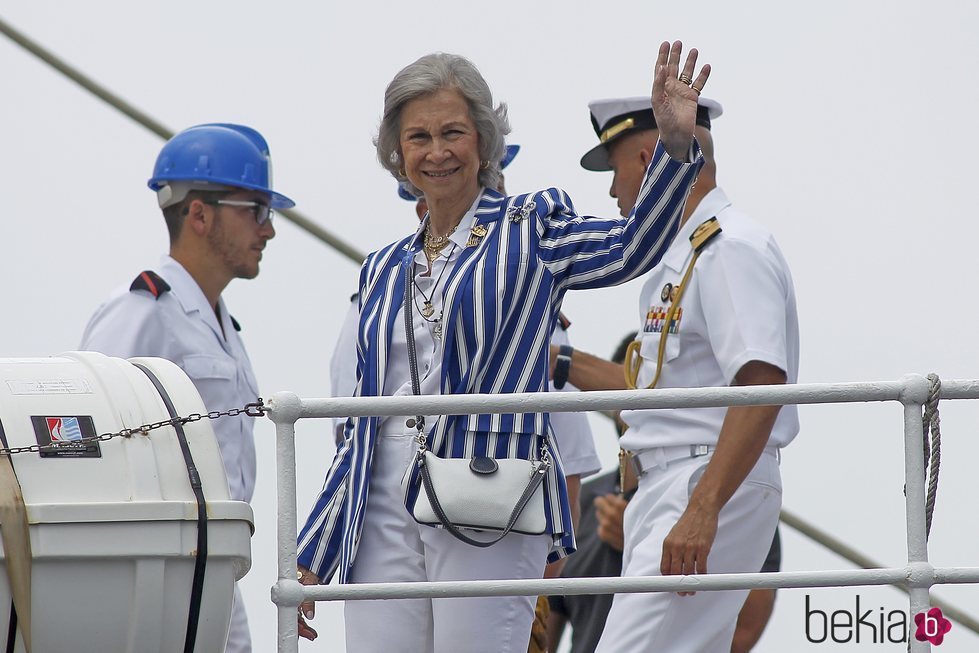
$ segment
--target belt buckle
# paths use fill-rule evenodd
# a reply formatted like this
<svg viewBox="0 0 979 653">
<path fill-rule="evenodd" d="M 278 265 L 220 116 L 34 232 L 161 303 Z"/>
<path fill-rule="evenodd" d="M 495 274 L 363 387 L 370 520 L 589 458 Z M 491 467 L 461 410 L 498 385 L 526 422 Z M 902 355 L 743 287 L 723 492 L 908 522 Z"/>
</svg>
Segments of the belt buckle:
<svg viewBox="0 0 979 653">
<path fill-rule="evenodd" d="M 691 458 L 703 456 L 708 454 L 710 450 L 709 445 L 702 444 L 698 445 L 690 445 L 690 456 Z"/>
</svg>

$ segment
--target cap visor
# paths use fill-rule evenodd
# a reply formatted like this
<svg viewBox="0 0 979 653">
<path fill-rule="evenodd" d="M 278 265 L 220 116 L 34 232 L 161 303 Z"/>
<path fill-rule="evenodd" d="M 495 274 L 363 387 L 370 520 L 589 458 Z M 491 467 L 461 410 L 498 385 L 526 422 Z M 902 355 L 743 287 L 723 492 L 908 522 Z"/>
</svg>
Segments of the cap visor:
<svg viewBox="0 0 979 653">
<path fill-rule="evenodd" d="M 611 171 L 612 169 L 609 163 L 607 148 L 603 144 L 599 144 L 584 154 L 580 161 L 581 166 L 586 170 L 595 171 Z"/>
<path fill-rule="evenodd" d="M 271 208 L 276 209 L 290 209 L 295 206 L 295 202 L 287 197 L 274 191 L 270 193 L 271 197 Z"/>
</svg>

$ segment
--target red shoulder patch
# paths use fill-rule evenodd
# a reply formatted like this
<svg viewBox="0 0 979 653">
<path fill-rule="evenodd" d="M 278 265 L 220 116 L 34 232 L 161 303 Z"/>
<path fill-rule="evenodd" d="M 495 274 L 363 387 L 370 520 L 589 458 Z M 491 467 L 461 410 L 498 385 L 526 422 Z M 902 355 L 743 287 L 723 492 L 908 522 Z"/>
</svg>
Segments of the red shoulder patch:
<svg viewBox="0 0 979 653">
<path fill-rule="evenodd" d="M 170 285 L 157 274 L 150 269 L 141 273 L 136 278 L 130 286 L 130 291 L 144 290 L 149 292 L 155 299 L 159 299 L 162 295 L 170 290 Z"/>
</svg>

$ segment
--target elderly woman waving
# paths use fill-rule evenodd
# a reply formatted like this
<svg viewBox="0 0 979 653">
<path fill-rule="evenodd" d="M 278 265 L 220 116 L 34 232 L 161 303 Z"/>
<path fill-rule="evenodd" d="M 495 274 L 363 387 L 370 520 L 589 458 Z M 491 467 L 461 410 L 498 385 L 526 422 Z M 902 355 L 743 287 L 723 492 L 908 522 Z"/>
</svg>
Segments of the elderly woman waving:
<svg viewBox="0 0 979 653">
<path fill-rule="evenodd" d="M 628 218 L 602 219 L 577 215 L 569 197 L 558 188 L 509 197 L 496 192 L 508 126 L 504 105 L 494 106 L 489 86 L 468 59 L 441 53 L 424 56 L 399 72 L 388 87 L 376 145 L 380 163 L 415 194 L 425 194 L 429 209 L 417 232 L 370 255 L 361 270 L 357 392 L 358 396 L 539 392 L 548 388 L 548 341 L 566 290 L 616 285 L 643 274 L 658 262 L 675 235 L 685 199 L 702 162 L 693 134 L 699 94 L 710 72 L 705 65 L 694 80 L 697 52 L 691 49 L 681 70 L 681 43 L 660 45 L 651 101 L 661 136 L 635 206 Z M 574 543 L 564 477 L 546 413 L 351 418 L 320 495 L 298 539 L 301 582 L 327 582 L 337 570 L 343 583 L 539 578 L 549 557 L 555 560 L 573 551 Z M 534 597 L 350 601 L 345 607 L 347 651 L 526 651 L 534 612 Z M 316 636 L 302 618 L 312 616 L 312 603 L 300 607 L 300 635 Z M 509 496 L 494 508 L 472 502 Z"/>
</svg>

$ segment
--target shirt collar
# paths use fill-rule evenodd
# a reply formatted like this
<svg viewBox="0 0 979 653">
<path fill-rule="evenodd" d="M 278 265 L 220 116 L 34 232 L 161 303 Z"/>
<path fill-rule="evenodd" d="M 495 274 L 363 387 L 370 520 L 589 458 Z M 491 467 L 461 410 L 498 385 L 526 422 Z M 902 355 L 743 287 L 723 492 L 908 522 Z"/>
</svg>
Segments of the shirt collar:
<svg viewBox="0 0 979 653">
<path fill-rule="evenodd" d="M 160 276 L 170 285 L 174 296 L 179 302 L 186 313 L 198 312 L 205 323 L 223 340 L 222 329 L 214 310 L 210 305 L 201 288 L 188 271 L 177 261 L 169 255 L 165 255 L 161 258 L 159 270 Z M 230 319 L 222 298 L 218 297 L 218 305 L 224 327 L 224 333 L 231 326 Z"/>
<path fill-rule="evenodd" d="M 710 218 L 716 216 L 731 204 L 723 190 L 719 187 L 715 187 L 705 195 L 688 219 L 680 229 L 672 245 L 663 259 L 662 263 L 679 272 L 691 253 L 690 237 L 699 225 Z"/>
<path fill-rule="evenodd" d="M 466 246 L 468 242 L 471 230 L 475 221 L 476 213 L 486 190 L 485 188 L 481 188 L 473 203 L 467 211 L 462 217 L 458 225 L 449 238 L 452 243 L 456 246 L 452 251 L 450 258 L 455 258 Z M 427 213 L 420 223 L 413 242 L 420 244 L 423 242 L 423 236 L 424 230 L 428 223 L 429 218 Z M 419 254 L 424 255 L 422 249 L 415 253 L 417 257 Z"/>
<path fill-rule="evenodd" d="M 470 232 L 474 223 L 477 210 L 482 199 L 485 188 L 481 188 L 473 203 L 461 219 L 457 227 L 449 238 L 457 245 L 457 249 L 461 250 L 465 247 L 469 239 Z"/>
</svg>

